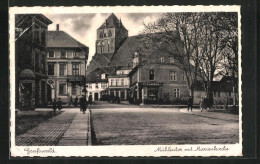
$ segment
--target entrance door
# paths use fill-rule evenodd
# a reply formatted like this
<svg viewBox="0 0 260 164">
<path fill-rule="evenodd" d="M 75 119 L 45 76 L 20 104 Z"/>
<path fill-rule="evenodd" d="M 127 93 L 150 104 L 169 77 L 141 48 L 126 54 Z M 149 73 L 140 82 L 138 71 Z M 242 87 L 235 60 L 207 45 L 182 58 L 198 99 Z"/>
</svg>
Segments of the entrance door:
<svg viewBox="0 0 260 164">
<path fill-rule="evenodd" d="M 98 93 L 95 93 L 94 96 L 94 100 L 97 101 L 98 101 Z"/>
</svg>

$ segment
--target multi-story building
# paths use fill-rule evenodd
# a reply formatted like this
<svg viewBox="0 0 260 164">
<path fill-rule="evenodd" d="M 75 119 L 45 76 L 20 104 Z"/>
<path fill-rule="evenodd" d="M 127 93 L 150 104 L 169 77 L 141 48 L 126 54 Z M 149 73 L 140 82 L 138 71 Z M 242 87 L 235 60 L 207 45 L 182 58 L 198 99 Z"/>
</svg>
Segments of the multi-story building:
<svg viewBox="0 0 260 164">
<path fill-rule="evenodd" d="M 185 97 L 189 97 L 189 90 L 186 83 L 186 77 L 183 71 L 178 63 L 174 59 L 163 53 L 150 56 L 150 60 L 147 61 L 143 64 L 139 64 L 142 60 L 138 52 L 135 52 L 135 56 L 133 60 L 133 70 L 129 73 L 130 81 L 130 94 L 131 98 L 138 100 L 143 103 L 151 103 L 160 101 L 171 101 L 177 98 Z"/>
<path fill-rule="evenodd" d="M 117 96 L 121 99 L 119 100 L 126 100 L 128 99 L 128 95 L 130 84 L 129 78 L 128 75 L 130 73 L 131 69 L 128 67 L 117 67 L 115 71 L 108 76 L 108 94 L 112 96 Z"/>
<path fill-rule="evenodd" d="M 93 101 L 95 101 L 100 100 L 100 99 L 103 95 L 107 95 L 108 93 L 108 89 L 107 91 L 108 85 L 108 75 L 112 70 L 109 68 L 103 67 L 105 68 L 100 67 L 102 68 L 98 68 L 93 71 L 88 75 L 86 81 L 87 91 L 87 96 L 89 97 L 91 96 Z"/>
<path fill-rule="evenodd" d="M 16 14 L 15 17 L 15 64 L 16 92 L 15 96 L 16 102 L 16 107 L 22 110 L 29 109 L 34 109 L 35 107 L 42 106 L 46 104 L 46 95 L 47 87 L 46 83 L 47 79 L 47 64 L 46 57 L 47 53 L 46 46 L 46 34 L 48 29 L 48 25 L 52 23 L 48 18 L 41 14 Z"/>
<path fill-rule="evenodd" d="M 55 31 L 48 31 L 47 40 L 48 56 L 47 54 L 48 70 L 48 80 L 47 95 L 48 101 L 51 101 L 52 99 L 61 98 L 63 102 L 67 102 L 69 97 L 75 98 L 83 95 L 82 91 L 85 86 L 85 77 L 86 65 L 88 58 L 88 47 L 84 45 L 75 39 L 65 32 L 59 30 L 59 26 L 58 24 Z"/>
<path fill-rule="evenodd" d="M 145 52 L 147 54 L 140 54 L 142 47 L 142 35 L 128 37 L 128 32 L 123 25 L 121 21 L 117 19 L 115 15 L 111 14 L 97 31 L 96 52 L 91 61 L 87 71 L 91 74 L 98 68 L 107 68 L 113 70 L 120 69 L 117 71 L 108 72 L 108 90 L 108 94 L 118 96 L 122 99 L 126 99 L 130 96 L 143 102 L 163 100 L 172 100 L 176 98 L 186 97 L 190 94 L 186 82 L 186 77 L 177 61 L 163 50 L 158 50 L 152 49 Z M 183 49 L 181 42 L 179 39 L 179 33 L 175 31 L 177 45 L 181 47 L 177 48 L 182 51 Z M 146 63 L 144 63 L 140 64 L 140 59 L 136 56 L 146 56 Z M 125 74 L 120 74 L 121 68 L 127 68 Z M 174 53 L 179 51 L 175 49 L 169 50 Z M 91 81 L 94 76 L 86 76 Z M 165 42 L 165 47 L 171 47 L 166 44 Z"/>
</svg>

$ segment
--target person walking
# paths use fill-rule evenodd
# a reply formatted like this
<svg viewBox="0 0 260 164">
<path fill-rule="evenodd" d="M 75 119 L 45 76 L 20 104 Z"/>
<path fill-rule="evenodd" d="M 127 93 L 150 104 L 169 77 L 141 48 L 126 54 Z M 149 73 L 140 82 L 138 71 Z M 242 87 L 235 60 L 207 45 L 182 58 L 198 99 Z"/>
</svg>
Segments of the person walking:
<svg viewBox="0 0 260 164">
<path fill-rule="evenodd" d="M 83 95 L 80 99 L 80 111 L 83 111 Z"/>
<path fill-rule="evenodd" d="M 87 103 L 85 95 L 82 99 L 83 99 L 82 102 L 83 100 L 82 105 L 82 107 L 83 113 L 84 115 L 87 107 Z"/>
<path fill-rule="evenodd" d="M 55 98 L 52 104 L 52 106 L 54 114 L 56 113 L 57 105 L 56 100 Z"/>
<path fill-rule="evenodd" d="M 76 96 L 74 100 L 74 106 L 77 107 L 78 103 L 78 97 Z"/>
<path fill-rule="evenodd" d="M 57 106 L 60 111 L 62 108 L 62 102 L 60 97 L 57 103 Z"/>
<path fill-rule="evenodd" d="M 189 108 L 192 113 L 192 111 L 193 101 L 191 96 L 189 96 L 187 109 L 189 113 Z"/>
</svg>

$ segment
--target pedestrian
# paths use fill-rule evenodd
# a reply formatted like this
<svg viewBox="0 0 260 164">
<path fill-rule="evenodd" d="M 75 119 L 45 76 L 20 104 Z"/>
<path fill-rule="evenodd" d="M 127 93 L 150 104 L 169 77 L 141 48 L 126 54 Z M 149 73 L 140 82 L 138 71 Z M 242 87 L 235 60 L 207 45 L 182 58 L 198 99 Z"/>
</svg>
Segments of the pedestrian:
<svg viewBox="0 0 260 164">
<path fill-rule="evenodd" d="M 56 100 L 55 98 L 52 104 L 52 106 L 54 114 L 56 113 L 57 105 Z"/>
<path fill-rule="evenodd" d="M 92 95 L 90 95 L 89 98 L 88 102 L 90 106 L 92 103 Z"/>
<path fill-rule="evenodd" d="M 83 111 L 83 102 L 84 104 L 83 99 L 83 95 L 80 99 L 80 111 Z"/>
<path fill-rule="evenodd" d="M 70 96 L 69 101 L 69 106 L 72 106 L 73 104 L 73 100 L 72 96 Z"/>
<path fill-rule="evenodd" d="M 60 111 L 62 108 L 62 102 L 60 97 L 57 103 L 57 106 Z"/>
<path fill-rule="evenodd" d="M 192 113 L 193 100 L 191 96 L 189 96 L 187 109 L 189 113 L 189 108 Z"/>
<path fill-rule="evenodd" d="M 83 113 L 84 115 L 87 107 L 87 103 L 85 95 L 82 99 L 83 99 L 82 107 Z"/>
<path fill-rule="evenodd" d="M 76 96 L 74 100 L 74 106 L 77 107 L 78 103 L 78 97 Z"/>
</svg>

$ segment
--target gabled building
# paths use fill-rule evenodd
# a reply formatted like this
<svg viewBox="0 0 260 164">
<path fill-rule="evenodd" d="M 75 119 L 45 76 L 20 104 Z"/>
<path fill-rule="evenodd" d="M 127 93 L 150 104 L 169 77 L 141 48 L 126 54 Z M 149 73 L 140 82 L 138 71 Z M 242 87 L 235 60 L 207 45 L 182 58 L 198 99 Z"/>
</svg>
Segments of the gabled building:
<svg viewBox="0 0 260 164">
<path fill-rule="evenodd" d="M 87 96 L 89 97 L 91 96 L 93 101 L 98 101 L 104 95 L 108 95 L 108 89 L 107 91 L 108 85 L 108 74 L 110 74 L 113 70 L 115 68 L 111 68 L 101 67 L 102 68 L 97 68 L 88 75 L 86 79 L 87 92 Z"/>
<path fill-rule="evenodd" d="M 120 98 L 121 101 L 126 100 L 128 100 L 128 96 L 130 84 L 130 81 L 128 75 L 130 73 L 131 69 L 130 67 L 119 66 L 114 69 L 116 70 L 112 72 L 108 77 L 108 94 L 112 96 L 116 96 Z"/>
<path fill-rule="evenodd" d="M 48 31 L 47 40 L 47 47 L 48 51 L 47 55 L 48 69 L 48 87 L 47 92 L 48 102 L 54 99 L 61 98 L 63 102 L 67 102 L 69 97 L 75 98 L 80 96 L 83 94 L 82 91 L 85 85 L 86 65 L 88 58 L 88 54 L 89 50 L 87 46 L 84 45 L 65 32 L 59 30 L 59 26 L 58 24 L 55 31 Z"/>
<path fill-rule="evenodd" d="M 16 108 L 19 109 L 24 110 L 46 105 L 46 99 L 47 83 L 46 85 L 47 77 L 47 64 L 46 57 L 47 53 L 46 44 L 46 38 L 48 27 L 48 25 L 52 23 L 48 18 L 41 14 L 16 14 L 15 17 L 15 82 L 16 84 L 15 89 L 16 95 L 15 93 Z"/>
</svg>

